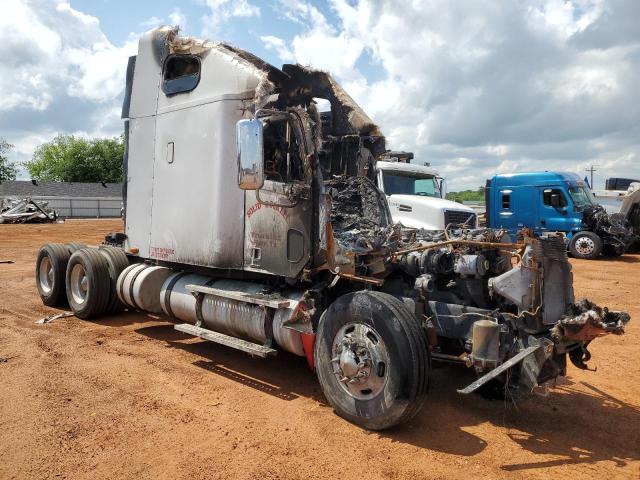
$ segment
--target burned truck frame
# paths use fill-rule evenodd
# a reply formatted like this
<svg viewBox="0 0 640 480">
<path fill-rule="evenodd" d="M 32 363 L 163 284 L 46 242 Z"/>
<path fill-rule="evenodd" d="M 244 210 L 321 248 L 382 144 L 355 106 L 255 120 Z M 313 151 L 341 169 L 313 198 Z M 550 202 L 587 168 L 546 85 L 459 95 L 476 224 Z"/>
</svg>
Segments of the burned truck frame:
<svg viewBox="0 0 640 480">
<path fill-rule="evenodd" d="M 384 429 L 413 417 L 427 395 L 432 361 L 456 362 L 475 369 L 479 379 L 460 391 L 467 394 L 490 382 L 499 382 L 506 388 L 525 392 L 566 372 L 565 356 L 584 369 L 590 340 L 605 333 L 622 333 L 629 315 L 574 301 L 571 270 L 561 238 L 509 238 L 506 232 L 450 225 L 443 231 L 420 231 L 392 223 L 386 199 L 373 182 L 376 162 L 387 150 L 382 132 L 329 74 L 296 65 L 275 68 L 252 55 L 228 45 L 178 36 L 177 29 L 165 27 L 148 32 L 140 41 L 138 56 L 130 58 L 123 112 L 126 136 L 125 232 L 110 234 L 99 248 L 49 243 L 41 248 L 36 265 L 37 289 L 48 306 L 67 302 L 80 319 L 115 313 L 127 307 L 178 319 L 175 329 L 265 358 L 282 350 L 304 357 L 315 370 L 326 398 L 338 414 L 369 429 Z M 327 100 L 331 111 L 319 112 L 318 99 Z"/>
</svg>

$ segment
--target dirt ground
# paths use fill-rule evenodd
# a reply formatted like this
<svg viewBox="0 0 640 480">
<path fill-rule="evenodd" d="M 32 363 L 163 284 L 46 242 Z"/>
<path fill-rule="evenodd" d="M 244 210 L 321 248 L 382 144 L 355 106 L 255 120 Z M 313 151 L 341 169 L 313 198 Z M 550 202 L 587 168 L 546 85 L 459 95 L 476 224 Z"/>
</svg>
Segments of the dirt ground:
<svg viewBox="0 0 640 480">
<path fill-rule="evenodd" d="M 592 347 L 594 372 L 569 367 L 568 376 L 549 392 L 513 406 L 475 396 L 460 396 L 455 390 L 472 379 L 466 371 L 453 367 L 435 368 L 430 398 L 424 409 L 411 423 L 384 433 L 369 433 L 337 417 L 326 403 L 316 379 L 302 358 L 284 354 L 268 360 L 254 359 L 242 353 L 180 334 L 165 319 L 134 313 L 92 321 L 66 318 L 42 325 L 33 322 L 52 311 L 41 304 L 34 283 L 34 260 L 39 245 L 46 242 L 82 241 L 97 244 L 107 232 L 122 229 L 119 221 L 89 220 L 53 225 L 0 225 L 0 260 L 14 260 L 15 264 L 0 264 L 0 479 L 69 478 L 75 479 L 116 478 L 237 478 L 241 479 L 336 478 L 372 479 L 381 478 L 640 478 L 640 256 L 627 255 L 617 260 L 573 261 L 576 293 L 613 308 L 629 310 L 633 318 L 624 337 L 611 336 L 595 341 Z"/>
</svg>

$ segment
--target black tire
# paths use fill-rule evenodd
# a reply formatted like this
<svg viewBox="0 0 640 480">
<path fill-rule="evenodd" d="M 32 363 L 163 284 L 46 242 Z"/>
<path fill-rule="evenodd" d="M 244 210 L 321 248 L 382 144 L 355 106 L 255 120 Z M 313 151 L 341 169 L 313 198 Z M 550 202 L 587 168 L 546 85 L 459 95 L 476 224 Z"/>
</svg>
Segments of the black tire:
<svg viewBox="0 0 640 480">
<path fill-rule="evenodd" d="M 70 254 L 72 254 L 76 251 L 85 248 L 87 248 L 87 245 L 79 242 L 71 242 L 73 243 L 68 243 L 64 245 L 68 248 Z"/>
<path fill-rule="evenodd" d="M 46 244 L 41 247 L 37 256 L 35 268 L 37 289 L 41 299 L 45 305 L 54 307 L 67 305 L 65 277 L 67 265 L 70 255 L 68 250 L 64 244 Z"/>
<path fill-rule="evenodd" d="M 576 258 L 587 259 L 597 259 L 602 253 L 603 246 L 600 237 L 594 233 L 589 231 L 582 231 L 575 234 L 571 239 L 569 246 L 570 253 Z"/>
<path fill-rule="evenodd" d="M 113 314 L 121 312 L 124 310 L 125 306 L 120 300 L 117 294 L 117 280 L 123 270 L 129 266 L 129 262 L 128 258 L 123 250 L 119 248 L 107 246 L 99 246 L 99 251 L 107 261 L 109 270 L 110 284 L 110 295 L 109 302 L 105 311 L 106 314 Z"/>
<path fill-rule="evenodd" d="M 427 345 L 426 336 L 414 314 L 397 298 L 381 292 L 361 291 L 341 296 L 325 311 L 320 320 L 316 337 L 315 352 L 316 369 L 320 384 L 327 399 L 338 415 L 369 430 L 381 430 L 395 426 L 412 418 L 421 408 L 428 390 L 431 366 L 430 355 Z M 374 358 L 369 347 L 385 350 L 388 362 L 378 362 L 375 373 L 372 367 L 364 381 L 365 390 L 352 391 L 361 387 L 359 383 L 342 382 L 339 377 L 343 375 L 341 355 L 334 342 L 353 334 L 348 331 L 353 328 L 363 330 L 372 343 L 366 347 L 366 357 Z M 380 382 L 376 389 L 369 388 L 370 383 Z"/>
<path fill-rule="evenodd" d="M 86 248 L 77 251 L 71 255 L 68 263 L 66 275 L 66 283 L 67 297 L 69 305 L 76 316 L 83 319 L 93 318 L 102 315 L 106 310 L 109 303 L 111 287 L 108 262 L 98 249 Z"/>
</svg>

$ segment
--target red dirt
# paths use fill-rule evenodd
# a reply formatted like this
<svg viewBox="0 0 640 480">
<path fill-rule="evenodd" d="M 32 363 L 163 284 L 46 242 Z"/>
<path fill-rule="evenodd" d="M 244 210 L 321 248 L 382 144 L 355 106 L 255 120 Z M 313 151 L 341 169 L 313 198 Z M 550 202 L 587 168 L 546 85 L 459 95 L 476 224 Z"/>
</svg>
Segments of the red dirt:
<svg viewBox="0 0 640 480">
<path fill-rule="evenodd" d="M 137 478 L 362 478 L 640 478 L 640 380 L 639 356 L 640 308 L 637 296 L 640 284 L 640 256 L 627 255 L 615 260 L 573 261 L 576 293 L 613 308 L 629 310 L 633 318 L 624 337 L 609 336 L 594 342 L 592 352 L 597 372 L 580 371 L 570 365 L 568 375 L 546 397 L 535 396 L 515 407 L 473 395 L 464 397 L 454 391 L 472 378 L 467 371 L 451 367 L 435 369 L 429 402 L 413 422 L 389 432 L 369 433 L 337 417 L 326 403 L 314 375 L 307 368 L 305 359 L 283 354 L 271 360 L 253 359 L 242 353 L 176 333 L 165 319 L 134 313 L 89 322 L 70 317 L 39 326 L 33 322 L 54 311 L 41 305 L 34 283 L 34 259 L 40 243 L 74 241 L 98 243 L 106 232 L 121 229 L 120 221 L 90 220 L 54 225 L 0 225 L 0 260 L 15 260 L 16 264 L 0 264 L 0 478 Z"/>
</svg>

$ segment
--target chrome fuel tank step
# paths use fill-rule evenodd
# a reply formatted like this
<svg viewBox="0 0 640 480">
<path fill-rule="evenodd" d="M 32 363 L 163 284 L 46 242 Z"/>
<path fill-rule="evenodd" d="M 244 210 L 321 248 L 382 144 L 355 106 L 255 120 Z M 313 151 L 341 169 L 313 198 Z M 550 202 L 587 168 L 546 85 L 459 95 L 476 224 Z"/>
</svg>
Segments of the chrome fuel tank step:
<svg viewBox="0 0 640 480">
<path fill-rule="evenodd" d="M 216 332 L 189 324 L 179 324 L 174 326 L 175 330 L 205 339 L 206 340 L 223 345 L 263 358 L 276 355 L 277 350 L 258 344 L 246 341 L 241 339 Z"/>
</svg>

